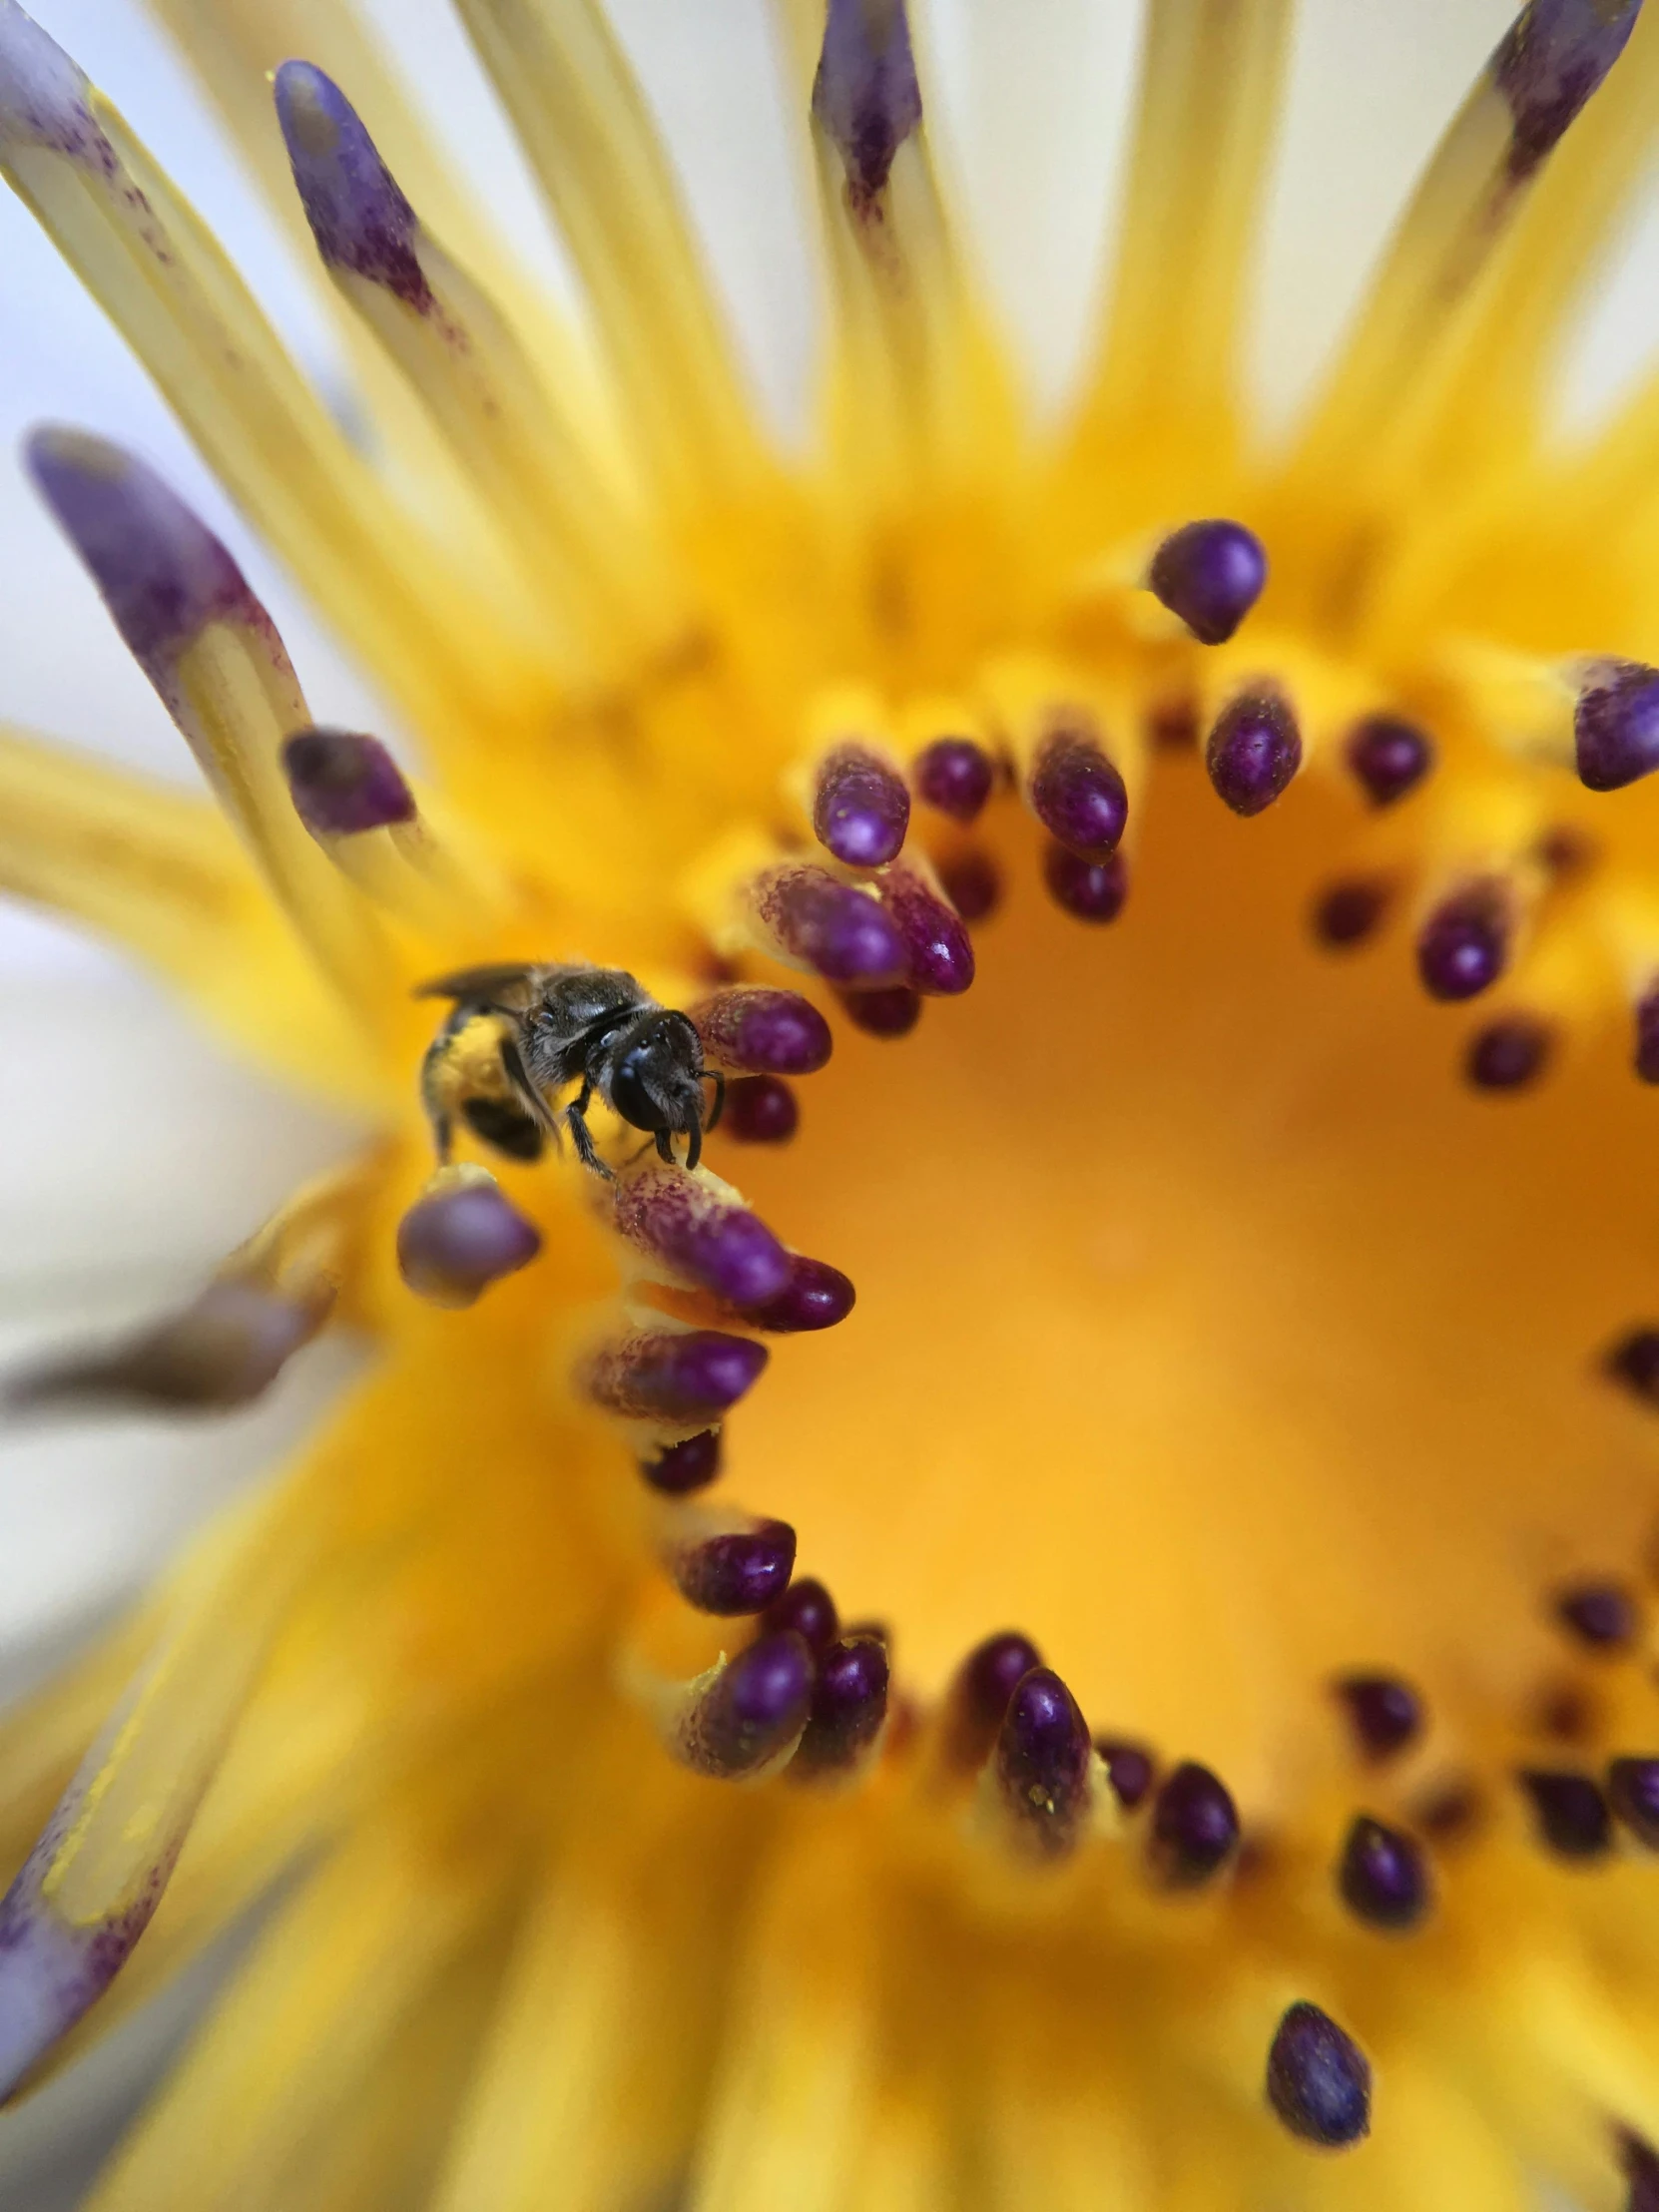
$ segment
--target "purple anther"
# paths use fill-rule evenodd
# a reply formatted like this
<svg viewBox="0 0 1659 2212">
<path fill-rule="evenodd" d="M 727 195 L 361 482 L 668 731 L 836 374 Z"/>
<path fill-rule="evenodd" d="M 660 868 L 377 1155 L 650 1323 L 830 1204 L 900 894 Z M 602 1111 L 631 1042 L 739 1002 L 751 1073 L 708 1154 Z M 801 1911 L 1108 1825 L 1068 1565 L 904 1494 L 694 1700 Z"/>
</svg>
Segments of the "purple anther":
<svg viewBox="0 0 1659 2212">
<path fill-rule="evenodd" d="M 1387 807 L 1402 798 L 1426 776 L 1433 765 L 1434 753 L 1430 738 L 1416 726 L 1393 717 L 1378 715 L 1362 720 L 1350 733 L 1346 747 L 1346 762 L 1376 808 Z"/>
<path fill-rule="evenodd" d="M 1389 1932 L 1404 1932 L 1419 1924 L 1430 1904 L 1430 1886 L 1426 1857 L 1414 1839 L 1363 1814 L 1355 1819 L 1348 1834 L 1338 1873 L 1339 1895 L 1355 1915 L 1370 1926 Z"/>
<path fill-rule="evenodd" d="M 493 1183 L 461 1183 L 419 1199 L 399 1220 L 396 1238 L 397 1267 L 407 1287 L 418 1296 L 439 1307 L 460 1308 L 472 1305 L 491 1284 L 529 1264 L 541 1250 L 541 1235 Z"/>
<path fill-rule="evenodd" d="M 887 1710 L 890 1670 L 885 1642 L 872 1636 L 850 1635 L 830 1645 L 820 1656 L 808 1723 L 788 1772 L 793 1780 L 819 1779 L 848 1774 L 858 1768 L 879 1735 Z"/>
<path fill-rule="evenodd" d="M 1200 1887 L 1216 1875 L 1237 1847 L 1240 1834 L 1239 1818 L 1232 1797 L 1217 1775 L 1195 1762 L 1182 1762 L 1161 1785 L 1154 1801 L 1149 1855 L 1155 1871 L 1170 1888 Z"/>
<path fill-rule="evenodd" d="M 904 843 L 911 804 L 905 783 L 885 761 L 865 747 L 849 742 L 834 746 L 819 764 L 814 792 L 813 823 L 815 835 L 837 860 L 850 867 L 879 868 L 895 857 Z"/>
<path fill-rule="evenodd" d="M 1267 2101 L 1286 2128 L 1296 2137 L 1326 2148 L 1345 2148 L 1370 2133 L 1371 2065 L 1358 2045 L 1327 2013 L 1309 2001 L 1297 2001 L 1288 2008 L 1279 2023 L 1269 2052 L 1266 2080 Z"/>
<path fill-rule="evenodd" d="M 1466 1050 L 1463 1065 L 1464 1078 L 1472 1087 L 1489 1092 L 1511 1091 L 1525 1088 L 1545 1072 L 1555 1041 L 1549 1026 L 1534 1017 L 1516 1014 L 1494 1022 L 1475 1033 Z"/>
<path fill-rule="evenodd" d="M 1214 519 L 1191 522 L 1164 539 L 1154 555 L 1148 573 L 1148 588 L 1204 645 L 1215 646 L 1230 640 L 1259 599 L 1267 581 L 1268 563 L 1264 547 L 1253 533 L 1234 520 Z"/>
<path fill-rule="evenodd" d="M 1642 1623 L 1636 1596 L 1625 1584 L 1609 1581 L 1592 1581 L 1573 1585 L 1556 1593 L 1552 1606 L 1557 1621 L 1574 1639 L 1591 1650 L 1606 1653 L 1621 1651 L 1634 1641 Z"/>
<path fill-rule="evenodd" d="M 810 863 L 787 863 L 764 872 L 751 889 L 757 916 L 787 955 L 800 959 L 832 983 L 856 987 L 876 987 L 900 982 L 908 971 L 906 951 L 900 931 L 876 897 Z"/>
<path fill-rule="evenodd" d="M 1651 985 L 1634 1007 L 1634 1041 L 1633 1066 L 1640 1079 L 1651 1084 L 1659 1084 L 1659 986 Z"/>
<path fill-rule="evenodd" d="M 923 804 L 965 826 L 976 820 L 990 797 L 996 775 L 991 757 L 974 740 L 957 737 L 942 737 L 931 742 L 912 761 L 910 775 L 915 794 Z"/>
<path fill-rule="evenodd" d="M 1634 27 L 1642 0 L 1530 0 L 1494 51 L 1489 67 L 1492 80 L 1510 109 L 1513 130 L 1506 169 L 1514 183 L 1526 182 L 1547 158 L 1616 62 Z"/>
<path fill-rule="evenodd" d="M 1621 2170 L 1629 2186 L 1623 2212 L 1659 2212 L 1659 2154 L 1641 2137 L 1628 2130 L 1618 2131 L 1618 2147 Z"/>
<path fill-rule="evenodd" d="M 806 1725 L 814 1683 L 814 1658 L 804 1639 L 793 1631 L 764 1636 L 723 1666 L 715 1678 L 692 1699 L 675 1732 L 673 1747 L 681 1760 L 695 1771 L 714 1779 L 737 1780 L 756 1772 L 789 1751 Z"/>
<path fill-rule="evenodd" d="M 1575 761 L 1580 781 L 1592 792 L 1604 793 L 1622 789 L 1659 768 L 1659 670 L 1636 662 L 1600 662 L 1578 697 L 1574 714 Z"/>
<path fill-rule="evenodd" d="M 1353 1673 L 1334 1682 L 1333 1689 L 1344 1710 L 1359 1750 L 1368 1760 L 1381 1763 L 1396 1756 L 1419 1738 L 1424 1724 L 1423 1704 L 1416 1690 L 1399 1678 L 1379 1674 Z"/>
<path fill-rule="evenodd" d="M 317 1333 L 326 1317 L 330 1300 L 302 1303 L 231 1277 L 211 1283 L 190 1306 L 125 1343 L 21 1373 L 7 1382 L 3 1400 L 12 1407 L 26 1408 L 85 1400 L 109 1400 L 143 1406 L 221 1411 L 253 1402 L 273 1384 L 290 1358 Z"/>
<path fill-rule="evenodd" d="M 1356 948 L 1370 939 L 1386 915 L 1392 892 L 1391 883 L 1377 877 L 1355 877 L 1335 881 L 1318 894 L 1311 915 L 1313 935 L 1326 949 L 1342 951 Z"/>
<path fill-rule="evenodd" d="M 689 1423 L 721 1414 L 746 1394 L 759 1378 L 769 1358 L 766 1348 L 753 1340 L 715 1331 L 642 1332 L 597 1351 L 589 1360 L 582 1376 L 586 1389 L 595 1402 L 625 1417 Z"/>
<path fill-rule="evenodd" d="M 1157 1767 L 1156 1756 L 1148 1747 L 1136 1741 L 1098 1736 L 1094 1741 L 1094 1749 L 1105 1765 L 1109 1782 L 1123 1809 L 1132 1812 L 1146 1799 L 1156 1777 Z"/>
<path fill-rule="evenodd" d="M 855 1302 L 855 1289 L 850 1279 L 828 1263 L 792 1254 L 790 1279 L 786 1288 L 776 1297 L 745 1309 L 745 1319 L 768 1332 L 783 1334 L 808 1333 L 836 1326 L 850 1313 Z"/>
<path fill-rule="evenodd" d="M 803 1637 L 815 1653 L 822 1653 L 833 1643 L 839 1630 L 838 1615 L 832 1596 L 823 1583 L 810 1576 L 793 1581 L 787 1590 L 768 1607 L 762 1626 L 764 1633 L 795 1632 Z"/>
<path fill-rule="evenodd" d="M 1453 1002 L 1475 997 L 1497 980 L 1507 961 L 1511 928 L 1510 904 L 1503 884 L 1493 878 L 1470 882 L 1441 901 L 1424 922 L 1416 942 L 1416 960 L 1423 987 L 1436 999 Z"/>
<path fill-rule="evenodd" d="M 798 1544 L 794 1528 L 782 1520 L 764 1519 L 745 1529 L 720 1533 L 674 1549 L 668 1563 L 676 1586 L 689 1603 L 700 1610 L 716 1616 L 747 1616 L 764 1612 L 788 1587 Z"/>
<path fill-rule="evenodd" d="M 889 1040 L 907 1035 L 919 1023 L 922 1007 L 921 997 L 905 985 L 876 990 L 846 991 L 840 994 L 843 1011 L 852 1023 L 870 1035 Z"/>
<path fill-rule="evenodd" d="M 1123 908 L 1128 888 L 1128 867 L 1122 852 L 1100 862 L 1087 860 L 1058 842 L 1050 842 L 1043 853 L 1043 876 L 1048 893 L 1062 909 L 1076 919 L 1092 923 L 1113 922 Z"/>
<path fill-rule="evenodd" d="M 720 1126 L 721 1133 L 738 1143 L 781 1144 L 793 1139 L 799 1127 L 799 1105 L 791 1086 L 778 1077 L 760 1075 L 733 1078 L 727 1086 L 725 1107 Z"/>
<path fill-rule="evenodd" d="M 311 728 L 286 737 L 282 747 L 282 762 L 294 808 L 305 828 L 318 839 L 360 834 L 414 820 L 416 809 L 413 795 L 388 750 L 372 736 L 338 730 Z"/>
<path fill-rule="evenodd" d="M 14 0 L 0 8 L 0 134 L 13 141 L 51 148 L 106 175 L 114 165 L 113 152 L 91 113 L 91 86 L 80 68 Z"/>
<path fill-rule="evenodd" d="M 1006 1708 L 996 1741 L 996 1780 L 1002 1802 L 1016 1822 L 1021 1839 L 1045 1857 L 1060 1857 L 1078 1843 L 1089 1814 L 1092 1748 L 1085 1718 L 1059 1675 L 1040 1665 L 1026 1674 L 1016 1686 Z"/>
<path fill-rule="evenodd" d="M 965 1768 L 980 1766 L 992 1748 L 1014 1689 L 1023 1677 L 1042 1665 L 1040 1653 L 1030 1639 L 1017 1631 L 1002 1631 L 984 1640 L 967 1655 L 955 1674 L 947 1697 L 943 1729 L 944 1752 L 951 1763 Z"/>
<path fill-rule="evenodd" d="M 1651 1406 L 1659 1409 L 1659 1328 L 1648 1324 L 1629 1331 L 1614 1344 L 1603 1357 L 1604 1373 Z"/>
<path fill-rule="evenodd" d="M 652 1164 L 614 1184 L 614 1220 L 622 1239 L 723 1301 L 745 1308 L 764 1303 L 786 1291 L 792 1279 L 792 1258 L 760 1218 L 722 1196 L 718 1189 L 675 1167 Z"/>
<path fill-rule="evenodd" d="M 361 120 L 335 84 L 312 64 L 291 59 L 276 69 L 275 80 L 276 108 L 299 198 L 323 264 L 378 284 L 414 308 L 425 311 L 432 296 L 416 252 L 418 220 L 380 157 Z"/>
<path fill-rule="evenodd" d="M 800 1076 L 820 1070 L 830 1057 L 833 1039 L 827 1019 L 813 1003 L 795 991 L 774 987 L 740 986 L 720 991 L 690 1009 L 690 1016 L 702 1039 L 707 1064 L 741 1074 Z"/>
<path fill-rule="evenodd" d="M 936 864 L 941 886 L 962 920 L 970 925 L 988 919 L 1001 903 L 1002 883 L 997 863 L 989 853 L 976 847 L 943 856 Z"/>
<path fill-rule="evenodd" d="M 1624 1757 L 1612 1761 L 1607 1769 L 1606 1792 L 1613 1813 L 1624 1827 L 1648 1850 L 1659 1850 L 1659 1757 Z"/>
<path fill-rule="evenodd" d="M 1303 747 L 1297 720 L 1288 702 L 1274 691 L 1239 694 L 1220 712 L 1204 747 L 1207 772 L 1217 794 L 1236 815 L 1249 819 L 1262 813 L 1284 793 L 1302 765 Z"/>
<path fill-rule="evenodd" d="M 1115 851 L 1126 826 L 1129 800 L 1121 775 L 1088 727 L 1067 727 L 1053 731 L 1038 744 L 1028 775 L 1028 797 L 1034 815 L 1060 843 L 1084 859 L 1103 862 Z"/>
<path fill-rule="evenodd" d="M 812 95 L 812 114 L 837 149 L 844 167 L 848 205 L 855 215 L 866 216 L 886 184 L 896 152 L 922 120 L 921 96 L 912 54 L 904 0 L 830 0 L 822 49 Z"/>
<path fill-rule="evenodd" d="M 921 872 L 902 862 L 888 869 L 881 882 L 881 899 L 905 943 L 909 967 L 908 982 L 913 989 L 925 995 L 957 995 L 967 990 L 974 980 L 975 962 L 971 940 L 962 919 L 931 887 Z"/>
<path fill-rule="evenodd" d="M 1612 1827 L 1608 1803 L 1596 1781 L 1588 1774 L 1567 1770 L 1525 1769 L 1516 1778 L 1530 1802 L 1538 1841 L 1555 1856 L 1571 1860 L 1591 1860 L 1604 1856 L 1612 1846 Z"/>
<path fill-rule="evenodd" d="M 646 1481 L 659 1490 L 672 1495 L 683 1495 L 705 1487 L 717 1479 L 722 1467 L 722 1438 L 720 1428 L 711 1428 L 664 1447 L 652 1457 L 640 1459 L 640 1471 Z"/>
</svg>

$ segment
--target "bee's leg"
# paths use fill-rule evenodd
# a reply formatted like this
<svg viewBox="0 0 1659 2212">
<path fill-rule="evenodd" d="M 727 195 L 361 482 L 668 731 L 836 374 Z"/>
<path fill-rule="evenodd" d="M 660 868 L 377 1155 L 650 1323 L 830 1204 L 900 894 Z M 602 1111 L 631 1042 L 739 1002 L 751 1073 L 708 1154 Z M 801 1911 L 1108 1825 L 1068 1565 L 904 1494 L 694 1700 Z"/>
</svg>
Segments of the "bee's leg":
<svg viewBox="0 0 1659 2212">
<path fill-rule="evenodd" d="M 583 1165 L 607 1180 L 614 1179 L 611 1170 L 598 1154 L 585 1119 L 585 1111 L 591 1101 L 593 1085 L 591 1079 L 584 1081 L 580 1096 L 564 1110 L 564 1119 L 577 1154 Z"/>
<path fill-rule="evenodd" d="M 678 1164 L 673 1149 L 671 1131 L 658 1131 L 655 1137 L 655 1144 L 659 1157 L 665 1162 L 672 1165 Z M 688 1168 L 697 1165 L 697 1135 L 694 1131 L 689 1141 Z"/>
<path fill-rule="evenodd" d="M 420 1083 L 422 1104 L 430 1126 L 437 1159 L 440 1166 L 449 1164 L 453 1141 L 453 1121 L 445 1103 L 439 1094 L 439 1078 L 446 1060 L 451 1031 L 447 1022 L 424 1054 Z"/>
<path fill-rule="evenodd" d="M 705 1132 L 712 1131 L 718 1126 L 725 1109 L 727 1090 L 726 1078 L 723 1072 L 715 1070 L 707 1072 L 714 1087 L 714 1100 L 712 1109 L 703 1125 Z"/>
</svg>

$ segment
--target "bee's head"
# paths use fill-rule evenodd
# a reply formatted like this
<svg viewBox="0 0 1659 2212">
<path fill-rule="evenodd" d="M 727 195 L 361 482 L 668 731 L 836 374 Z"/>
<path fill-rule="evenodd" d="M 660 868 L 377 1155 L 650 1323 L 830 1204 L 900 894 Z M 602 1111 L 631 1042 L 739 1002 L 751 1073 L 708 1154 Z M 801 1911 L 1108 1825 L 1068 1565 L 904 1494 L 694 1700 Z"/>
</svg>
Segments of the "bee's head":
<svg viewBox="0 0 1659 2212">
<path fill-rule="evenodd" d="M 703 1049 L 699 1032 L 686 1014 L 654 1007 L 631 1021 L 613 1042 L 610 1102 L 626 1122 L 657 1137 L 657 1149 L 664 1159 L 673 1159 L 671 1138 L 679 1133 L 688 1139 L 687 1167 L 698 1166 L 705 1120 Z"/>
</svg>

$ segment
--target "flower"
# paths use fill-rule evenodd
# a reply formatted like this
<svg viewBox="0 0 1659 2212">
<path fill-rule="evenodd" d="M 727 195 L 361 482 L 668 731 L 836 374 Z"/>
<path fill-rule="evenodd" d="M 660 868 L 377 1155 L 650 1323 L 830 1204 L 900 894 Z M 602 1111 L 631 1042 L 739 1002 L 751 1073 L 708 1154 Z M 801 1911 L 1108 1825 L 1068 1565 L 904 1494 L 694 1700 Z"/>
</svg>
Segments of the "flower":
<svg viewBox="0 0 1659 2212">
<path fill-rule="evenodd" d="M 101 2187 L 100 2206 L 836 2204 L 1026 2203 L 1512 2202 L 1537 2171 L 1593 2201 L 1659 2202 L 1650 1880 L 1659 1794 L 1639 1571 L 1659 1353 L 1645 1229 L 1642 1086 L 1659 1078 L 1655 543 L 1641 487 L 1656 416 L 1646 392 L 1581 452 L 1551 442 L 1542 405 L 1581 268 L 1647 160 L 1659 33 L 1631 0 L 1532 0 L 1447 131 L 1321 399 L 1272 463 L 1241 422 L 1234 353 L 1289 11 L 1154 0 L 1112 311 L 1074 419 L 1047 438 L 1027 424 L 928 160 L 922 85 L 901 0 L 787 5 L 819 178 L 834 331 L 822 444 L 808 463 L 775 452 L 748 405 L 644 105 L 595 0 L 458 0 L 584 282 L 595 358 L 520 287 L 338 17 L 307 61 L 282 58 L 285 11 L 165 0 L 252 145 L 268 67 L 291 183 L 385 422 L 365 452 L 328 415 L 150 154 L 13 0 L 0 0 L 0 165 L 113 315 L 248 515 L 308 585 L 419 734 L 429 787 L 370 733 L 316 727 L 280 639 L 229 550 L 141 459 L 77 428 L 37 431 L 28 466 L 227 816 L 19 738 L 0 752 L 0 878 L 135 949 L 265 1063 L 375 1118 L 367 1149 L 299 1192 L 180 1311 L 129 1342 L 14 1380 L 13 1401 L 245 1404 L 326 1328 L 359 1330 L 376 1358 L 292 1470 L 215 1527 L 143 1611 L 8 1724 L 0 1754 L 16 1878 L 0 1910 L 0 2074 L 24 2085 L 288 1880 L 252 1959 Z M 1477 999 L 1452 1078 L 1439 1008 Z"/>
</svg>

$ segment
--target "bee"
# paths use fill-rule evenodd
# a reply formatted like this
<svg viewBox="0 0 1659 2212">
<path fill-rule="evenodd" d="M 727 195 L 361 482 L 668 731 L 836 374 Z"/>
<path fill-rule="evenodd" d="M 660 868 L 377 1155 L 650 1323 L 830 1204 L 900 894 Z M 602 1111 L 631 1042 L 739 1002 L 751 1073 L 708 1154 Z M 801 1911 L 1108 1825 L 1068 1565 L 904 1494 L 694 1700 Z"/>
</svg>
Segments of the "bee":
<svg viewBox="0 0 1659 2212">
<path fill-rule="evenodd" d="M 673 1137 L 687 1138 L 687 1167 L 697 1167 L 705 1130 L 715 1127 L 725 1103 L 723 1074 L 705 1067 L 701 1035 L 686 1013 L 663 1007 L 625 970 L 570 963 L 484 965 L 440 976 L 420 986 L 415 995 L 454 1001 L 422 1062 L 421 1093 L 440 1163 L 449 1160 L 457 1112 L 484 1142 L 520 1160 L 539 1158 L 545 1138 L 567 1129 L 581 1163 L 601 1177 L 612 1176 L 595 1147 L 586 1117 L 595 1094 L 624 1121 L 653 1136 L 661 1159 L 674 1162 Z M 560 1109 L 550 1103 L 556 1093 L 577 1082 L 580 1093 Z M 714 1086 L 712 1109 L 705 1113 L 704 1083 Z"/>
</svg>

